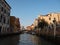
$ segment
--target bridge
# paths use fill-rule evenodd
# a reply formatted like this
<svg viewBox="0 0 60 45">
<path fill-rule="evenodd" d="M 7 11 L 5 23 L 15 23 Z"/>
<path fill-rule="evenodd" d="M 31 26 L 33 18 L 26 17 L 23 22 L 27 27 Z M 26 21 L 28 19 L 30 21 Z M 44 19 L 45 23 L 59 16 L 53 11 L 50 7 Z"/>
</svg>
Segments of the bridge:
<svg viewBox="0 0 60 45">
<path fill-rule="evenodd" d="M 29 32 L 26 30 L 21 30 L 22 33 Z"/>
<path fill-rule="evenodd" d="M 30 30 L 32 31 L 25 30 L 21 30 L 22 33 L 27 33 L 31 34 L 35 34 L 37 33 L 33 30 L 34 31 Z"/>
</svg>

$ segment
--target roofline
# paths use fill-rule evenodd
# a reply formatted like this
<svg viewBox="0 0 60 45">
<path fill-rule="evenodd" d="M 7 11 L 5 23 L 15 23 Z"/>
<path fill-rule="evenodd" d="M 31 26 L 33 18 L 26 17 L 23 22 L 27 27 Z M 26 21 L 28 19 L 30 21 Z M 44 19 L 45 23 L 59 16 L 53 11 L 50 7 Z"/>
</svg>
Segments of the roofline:
<svg viewBox="0 0 60 45">
<path fill-rule="evenodd" d="M 4 1 L 9 7 L 11 9 L 10 5 L 4 0 Z"/>
</svg>

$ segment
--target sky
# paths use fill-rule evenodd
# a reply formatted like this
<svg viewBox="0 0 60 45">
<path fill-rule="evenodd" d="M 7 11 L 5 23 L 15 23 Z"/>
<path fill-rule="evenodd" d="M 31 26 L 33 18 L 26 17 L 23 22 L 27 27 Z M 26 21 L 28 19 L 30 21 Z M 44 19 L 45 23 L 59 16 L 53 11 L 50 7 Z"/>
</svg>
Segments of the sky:
<svg viewBox="0 0 60 45">
<path fill-rule="evenodd" d="M 31 25 L 38 16 L 38 15 L 43 14 L 41 15 L 45 15 L 52 12 L 60 12 L 60 0 L 6 0 L 7 2 L 11 7 L 11 16 L 14 16 L 19 18 L 20 20 L 21 26 L 26 26 L 24 27 Z"/>
</svg>

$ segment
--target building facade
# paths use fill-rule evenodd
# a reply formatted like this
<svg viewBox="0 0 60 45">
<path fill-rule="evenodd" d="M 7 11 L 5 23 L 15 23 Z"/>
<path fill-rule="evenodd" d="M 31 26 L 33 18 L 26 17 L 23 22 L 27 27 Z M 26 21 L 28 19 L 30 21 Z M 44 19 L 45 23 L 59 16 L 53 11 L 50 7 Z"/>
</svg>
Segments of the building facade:
<svg viewBox="0 0 60 45">
<path fill-rule="evenodd" d="M 53 24 L 53 20 L 55 19 L 57 24 L 60 24 L 60 13 L 49 13 L 51 14 L 43 15 L 38 16 L 38 17 L 39 20 L 43 19 L 47 22 L 49 23 L 47 24 Z"/>
<path fill-rule="evenodd" d="M 17 18 L 14 16 L 10 16 L 10 29 L 12 33 L 15 32 L 16 32 L 20 31 L 20 23 L 19 18 Z"/>
<path fill-rule="evenodd" d="M 15 17 L 14 16 L 10 16 L 10 32 L 14 32 L 15 22 Z"/>
<path fill-rule="evenodd" d="M 37 28 L 38 23 L 38 19 L 35 19 L 33 24 L 35 28 L 36 26 Z"/>
<path fill-rule="evenodd" d="M 9 29 L 10 25 L 10 10 L 11 8 L 8 3 L 4 0 L 0 0 L 0 33 L 7 33 L 5 32 L 9 33 L 7 32 L 11 29 Z"/>
<path fill-rule="evenodd" d="M 18 31 L 20 31 L 20 23 L 19 18 L 16 18 L 15 23 L 17 30 Z"/>
<path fill-rule="evenodd" d="M 27 31 L 31 31 L 31 26 L 27 26 L 26 29 Z"/>
</svg>

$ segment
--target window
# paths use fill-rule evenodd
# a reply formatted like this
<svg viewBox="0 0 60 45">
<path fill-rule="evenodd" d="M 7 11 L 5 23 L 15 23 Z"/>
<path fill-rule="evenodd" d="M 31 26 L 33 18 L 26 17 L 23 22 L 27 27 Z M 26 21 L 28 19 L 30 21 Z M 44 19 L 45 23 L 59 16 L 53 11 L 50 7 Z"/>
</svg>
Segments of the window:
<svg viewBox="0 0 60 45">
<path fill-rule="evenodd" d="M 1 7 L 1 2 L 0 4 L 0 9 Z"/>
<path fill-rule="evenodd" d="M 1 10 L 1 2 L 0 4 L 0 12 Z"/>
<path fill-rule="evenodd" d="M 53 19 L 56 20 L 56 18 Z"/>
<path fill-rule="evenodd" d="M 1 7 L 1 11 L 3 11 L 3 7 Z"/>
<path fill-rule="evenodd" d="M 2 20 L 2 15 L 0 15 L 0 23 Z"/>
<path fill-rule="evenodd" d="M 0 1 L 1 3 L 1 0 Z"/>
<path fill-rule="evenodd" d="M 0 27 L 0 33 L 2 28 L 3 27 Z"/>
<path fill-rule="evenodd" d="M 4 13 L 6 13 L 6 10 L 4 8 Z"/>
<path fill-rule="evenodd" d="M 9 18 L 7 23 L 8 25 L 9 23 Z"/>
<path fill-rule="evenodd" d="M 9 32 L 9 28 L 7 28 L 8 33 Z"/>
<path fill-rule="evenodd" d="M 10 13 L 7 14 L 10 16 Z"/>
<path fill-rule="evenodd" d="M 1 15 L 1 20 L 2 18 L 2 13 Z"/>
<path fill-rule="evenodd" d="M 51 20 L 51 18 L 48 19 Z"/>
<path fill-rule="evenodd" d="M 5 21 L 5 17 L 3 17 L 3 23 L 5 23 L 6 19 Z"/>
<path fill-rule="evenodd" d="M 53 22 L 56 23 L 56 18 L 54 18 Z"/>
</svg>

